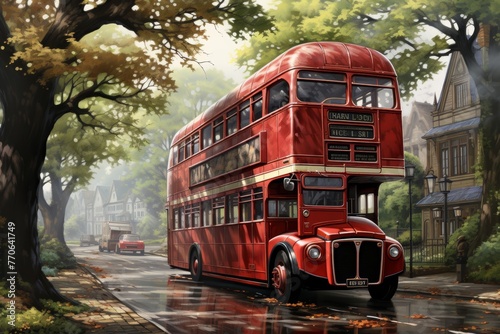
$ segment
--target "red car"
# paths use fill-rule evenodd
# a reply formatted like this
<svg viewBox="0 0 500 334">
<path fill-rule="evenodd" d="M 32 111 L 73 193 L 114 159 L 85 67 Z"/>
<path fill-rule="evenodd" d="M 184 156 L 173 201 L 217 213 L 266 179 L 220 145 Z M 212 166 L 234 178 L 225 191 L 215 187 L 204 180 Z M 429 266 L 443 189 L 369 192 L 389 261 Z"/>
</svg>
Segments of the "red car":
<svg viewBox="0 0 500 334">
<path fill-rule="evenodd" d="M 118 254 L 125 251 L 130 251 L 134 253 L 138 252 L 142 255 L 144 255 L 144 251 L 145 247 L 144 242 L 139 238 L 141 237 L 137 234 L 124 234 L 120 235 L 118 243 L 116 245 L 116 253 Z"/>
</svg>

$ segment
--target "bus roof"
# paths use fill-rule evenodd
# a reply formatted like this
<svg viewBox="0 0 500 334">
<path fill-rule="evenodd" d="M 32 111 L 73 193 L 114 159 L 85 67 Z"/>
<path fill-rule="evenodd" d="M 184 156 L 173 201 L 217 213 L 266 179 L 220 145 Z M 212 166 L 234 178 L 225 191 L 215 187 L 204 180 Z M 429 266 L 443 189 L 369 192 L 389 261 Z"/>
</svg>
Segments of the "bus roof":
<svg viewBox="0 0 500 334">
<path fill-rule="evenodd" d="M 320 68 L 335 69 L 342 71 L 357 71 L 367 73 L 396 76 L 393 65 L 384 55 L 377 51 L 363 46 L 346 43 L 325 41 L 323 42 L 312 42 L 301 44 L 291 48 L 280 55 L 252 75 L 228 94 L 224 96 L 202 113 L 178 131 L 173 140 L 172 145 L 189 134 L 200 125 L 204 124 L 222 111 L 234 106 L 243 99 L 250 96 L 262 87 L 283 73 L 294 68 L 305 68 L 316 69 Z"/>
</svg>

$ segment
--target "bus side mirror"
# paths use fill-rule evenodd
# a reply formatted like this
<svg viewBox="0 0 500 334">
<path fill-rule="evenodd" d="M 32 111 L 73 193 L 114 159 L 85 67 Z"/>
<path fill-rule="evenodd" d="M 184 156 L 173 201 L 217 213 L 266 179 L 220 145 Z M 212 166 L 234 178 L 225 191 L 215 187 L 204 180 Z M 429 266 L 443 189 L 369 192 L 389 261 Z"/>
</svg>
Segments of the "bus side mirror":
<svg viewBox="0 0 500 334">
<path fill-rule="evenodd" d="M 293 191 L 295 189 L 295 185 L 294 182 L 292 182 L 291 178 L 284 178 L 283 181 L 283 186 L 285 190 L 289 191 Z"/>
</svg>

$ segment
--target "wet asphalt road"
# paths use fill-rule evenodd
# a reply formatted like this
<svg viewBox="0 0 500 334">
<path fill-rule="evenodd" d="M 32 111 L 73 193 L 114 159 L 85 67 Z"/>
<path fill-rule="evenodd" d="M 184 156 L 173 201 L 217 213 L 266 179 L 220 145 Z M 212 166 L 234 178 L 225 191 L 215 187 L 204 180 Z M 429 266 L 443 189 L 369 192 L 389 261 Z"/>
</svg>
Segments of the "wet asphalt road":
<svg viewBox="0 0 500 334">
<path fill-rule="evenodd" d="M 170 268 L 165 258 L 148 254 L 144 256 L 128 254 L 100 253 L 93 247 L 71 247 L 76 256 L 87 263 L 106 287 L 119 299 L 145 318 L 154 323 L 163 331 L 171 333 L 430 333 L 434 332 L 457 333 L 500 333 L 500 306 L 489 303 L 476 303 L 460 299 L 444 297 L 424 297 L 412 294 L 397 293 L 390 303 L 376 303 L 371 300 L 367 291 L 363 289 L 340 291 L 304 291 L 298 304 L 279 305 L 269 297 L 267 290 L 215 280 L 205 280 L 200 283 L 192 281 L 187 272 Z"/>
</svg>

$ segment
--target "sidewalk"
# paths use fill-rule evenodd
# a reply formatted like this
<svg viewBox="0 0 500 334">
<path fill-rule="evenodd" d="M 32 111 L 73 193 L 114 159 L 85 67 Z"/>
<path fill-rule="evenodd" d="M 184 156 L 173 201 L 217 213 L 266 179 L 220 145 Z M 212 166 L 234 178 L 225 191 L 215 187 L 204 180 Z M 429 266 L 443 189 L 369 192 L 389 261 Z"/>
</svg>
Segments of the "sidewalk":
<svg viewBox="0 0 500 334">
<path fill-rule="evenodd" d="M 83 265 L 75 269 L 61 271 L 59 276 L 49 278 L 56 288 L 64 295 L 92 307 L 90 311 L 69 316 L 75 321 L 84 325 L 87 333 L 119 333 L 123 334 L 142 333 L 164 333 L 160 329 L 137 314 L 107 291 L 95 277 L 90 274 Z M 495 303 L 500 302 L 500 285 L 477 284 L 471 283 L 456 283 L 456 273 L 449 273 L 420 276 L 412 278 L 401 276 L 399 280 L 398 292 L 413 293 L 437 296 L 448 296 Z"/>
<path fill-rule="evenodd" d="M 449 296 L 461 298 L 492 302 L 500 302 L 500 285 L 465 283 L 458 283 L 456 273 L 452 272 L 422 276 L 411 278 L 404 276 L 400 276 L 398 288 L 398 292 L 408 292 L 421 294 Z"/>
<path fill-rule="evenodd" d="M 61 271 L 57 277 L 48 277 L 56 289 L 66 296 L 81 303 L 91 307 L 90 311 L 85 312 L 68 316 L 76 322 L 82 324 L 86 330 L 85 333 L 119 333 L 123 334 L 144 333 L 165 333 L 154 325 L 140 316 L 128 307 L 122 303 L 103 287 L 100 282 L 89 273 L 84 267 L 80 265 L 75 269 L 65 270 Z"/>
</svg>

